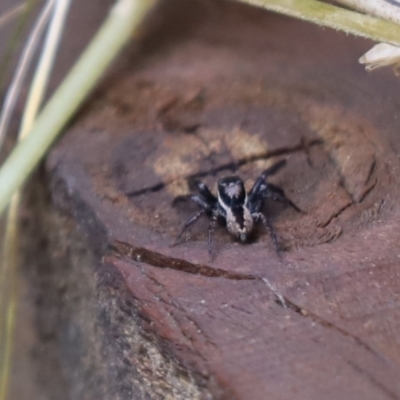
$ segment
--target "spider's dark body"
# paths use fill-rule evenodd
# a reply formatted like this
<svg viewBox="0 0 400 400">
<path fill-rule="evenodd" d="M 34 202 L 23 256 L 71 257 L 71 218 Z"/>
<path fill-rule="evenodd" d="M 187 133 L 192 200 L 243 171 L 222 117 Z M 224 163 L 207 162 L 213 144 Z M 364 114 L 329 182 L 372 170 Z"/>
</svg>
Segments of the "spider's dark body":
<svg viewBox="0 0 400 400">
<path fill-rule="evenodd" d="M 247 241 L 254 228 L 255 224 L 260 221 L 271 234 L 275 247 L 278 248 L 277 240 L 271 225 L 267 217 L 261 212 L 265 201 L 269 199 L 282 202 L 292 206 L 295 210 L 300 212 L 300 209 L 291 201 L 286 197 L 283 190 L 277 186 L 266 182 L 266 178 L 270 175 L 274 174 L 286 164 L 286 160 L 281 160 L 266 170 L 258 177 L 250 191 L 246 193 L 243 181 L 239 176 L 230 176 L 219 179 L 217 188 L 218 196 L 214 196 L 206 185 L 200 181 L 196 183 L 198 191 L 198 195 L 191 195 L 188 197 L 200 206 L 200 210 L 187 221 L 182 228 L 177 238 L 177 241 L 187 228 L 197 220 L 201 215 L 205 214 L 211 217 L 209 229 L 208 244 L 208 249 L 211 254 L 212 247 L 212 237 L 218 218 L 226 223 L 226 227 L 229 233 L 239 240 L 243 242 Z"/>
</svg>

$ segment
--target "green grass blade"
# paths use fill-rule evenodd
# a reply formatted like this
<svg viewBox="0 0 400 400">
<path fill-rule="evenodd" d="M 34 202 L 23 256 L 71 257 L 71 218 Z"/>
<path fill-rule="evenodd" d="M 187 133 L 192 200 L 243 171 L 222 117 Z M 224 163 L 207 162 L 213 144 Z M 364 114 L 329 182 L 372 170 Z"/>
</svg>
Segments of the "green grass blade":
<svg viewBox="0 0 400 400">
<path fill-rule="evenodd" d="M 133 31 L 138 28 L 142 20 L 157 0 L 119 0 L 112 10 L 109 16 L 89 46 L 55 93 L 49 101 L 35 122 L 29 135 L 17 145 L 0 170 L 0 214 L 4 211 L 12 196 L 20 187 L 40 161 L 67 122 L 80 106 L 117 54 L 130 39 Z"/>
<path fill-rule="evenodd" d="M 236 1 L 249 4 L 289 16 L 304 20 L 324 26 L 380 42 L 389 43 L 395 45 L 400 46 L 400 25 L 374 17 L 365 15 L 316 0 L 236 0 Z"/>
</svg>

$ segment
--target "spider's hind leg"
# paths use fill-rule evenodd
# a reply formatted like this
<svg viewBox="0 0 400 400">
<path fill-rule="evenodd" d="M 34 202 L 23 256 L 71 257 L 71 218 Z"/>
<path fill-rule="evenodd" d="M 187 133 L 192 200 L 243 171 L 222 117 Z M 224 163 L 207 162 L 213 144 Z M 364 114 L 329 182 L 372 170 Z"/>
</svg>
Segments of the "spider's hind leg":
<svg viewBox="0 0 400 400">
<path fill-rule="evenodd" d="M 261 220 L 266 231 L 268 231 L 272 239 L 274 247 L 277 253 L 280 254 L 281 249 L 280 248 L 278 240 L 273 227 L 269 220 L 265 215 L 260 212 L 253 214 L 253 218 L 257 221 L 257 220 Z"/>
<path fill-rule="evenodd" d="M 208 250 L 210 258 L 211 260 L 212 256 L 212 252 L 213 234 L 217 223 L 218 217 L 218 212 L 213 212 L 210 222 L 209 226 L 208 237 Z"/>
</svg>

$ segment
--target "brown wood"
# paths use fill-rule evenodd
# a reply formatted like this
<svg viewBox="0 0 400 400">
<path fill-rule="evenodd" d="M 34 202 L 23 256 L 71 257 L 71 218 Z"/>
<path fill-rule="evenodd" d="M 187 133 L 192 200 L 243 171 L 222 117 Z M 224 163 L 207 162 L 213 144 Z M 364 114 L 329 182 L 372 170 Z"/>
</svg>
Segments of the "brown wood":
<svg viewBox="0 0 400 400">
<path fill-rule="evenodd" d="M 135 321 L 124 320 L 123 324 L 139 324 L 144 333 L 152 337 L 162 355 L 192 376 L 202 398 L 229 399 L 370 400 L 400 398 L 400 367 L 399 316 L 400 286 L 398 201 L 400 138 L 398 132 L 398 80 L 389 69 L 368 74 L 356 62 L 372 43 L 233 3 L 172 1 L 162 6 L 151 20 L 138 49 L 127 49 L 120 63 L 51 154 L 47 164 L 54 184 L 54 203 L 74 216 L 103 262 L 96 274 L 121 274 L 125 297 L 138 317 Z M 272 178 L 306 214 L 275 205 L 267 209 L 285 252 L 278 257 L 267 234 L 260 228 L 251 244 L 236 243 L 221 226 L 215 234 L 215 257 L 210 263 L 207 251 L 207 220 L 196 224 L 180 245 L 172 246 L 179 229 L 196 208 L 182 202 L 181 207 L 171 206 L 175 197 L 189 192 L 188 181 L 199 176 L 214 189 L 218 177 L 236 172 L 250 185 L 263 169 L 279 158 L 287 158 L 288 166 Z M 133 360 L 136 353 L 128 345 L 127 358 Z M 131 368 L 140 368 L 132 361 Z"/>
</svg>

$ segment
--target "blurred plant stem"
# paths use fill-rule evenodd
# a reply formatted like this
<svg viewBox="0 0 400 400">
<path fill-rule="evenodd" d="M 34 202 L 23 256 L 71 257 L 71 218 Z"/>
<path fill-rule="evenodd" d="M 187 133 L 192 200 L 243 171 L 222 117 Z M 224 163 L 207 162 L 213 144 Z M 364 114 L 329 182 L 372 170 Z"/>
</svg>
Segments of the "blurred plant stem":
<svg viewBox="0 0 400 400">
<path fill-rule="evenodd" d="M 0 400 L 5 400 L 7 397 L 11 367 L 12 345 L 13 340 L 16 315 L 18 287 L 17 289 L 18 241 L 18 224 L 17 224 L 20 199 L 19 192 L 13 196 L 15 200 L 9 208 L 7 213 L 5 235 L 2 245 L 1 262 L 2 274 L 6 281 L 2 283 L 0 297 L 0 313 L 1 317 L 0 326 L 1 331 L 0 342 Z"/>
<path fill-rule="evenodd" d="M 3 93 L 6 79 L 11 61 L 20 40 L 23 34 L 24 29 L 26 26 L 29 18 L 36 3 L 36 0 L 25 0 L 25 6 L 20 17 L 19 18 L 11 37 L 7 42 L 7 46 L 1 59 L 0 66 L 0 93 Z"/>
<path fill-rule="evenodd" d="M 9 125 L 19 96 L 29 69 L 35 54 L 36 54 L 43 32 L 47 25 L 53 9 L 56 0 L 48 0 L 37 19 L 37 20 L 33 28 L 23 49 L 22 54 L 6 94 L 0 117 L 0 149 L 9 130 Z"/>
<path fill-rule="evenodd" d="M 400 25 L 374 17 L 365 15 L 316 0 L 234 0 L 236 1 L 249 4 L 292 17 L 311 22 L 320 25 L 343 31 L 348 34 L 352 34 L 380 42 L 388 43 L 400 46 Z"/>
<path fill-rule="evenodd" d="M 11 202 L 7 210 L 6 226 L 0 263 L 0 288 L 4 289 L 0 292 L 0 301 L 3 305 L 0 316 L 4 316 L 5 325 L 4 329 L 0 329 L 0 400 L 6 399 L 7 395 L 10 376 L 14 331 L 18 298 L 18 242 L 19 213 L 22 197 L 20 191 L 13 195 Z M 20 141 L 26 136 L 31 127 L 41 103 L 46 89 L 65 22 L 70 0 L 59 0 L 53 2 L 48 1 L 49 11 L 53 13 L 50 25 L 48 29 L 46 38 L 27 99 L 18 137 Z"/>
<path fill-rule="evenodd" d="M 119 0 L 102 26 L 84 53 L 61 84 L 35 121 L 29 135 L 16 146 L 0 170 L 0 213 L 2 213 L 14 194 L 32 172 L 59 134 L 62 129 L 86 98 L 97 82 L 122 48 L 131 38 L 132 32 L 138 29 L 142 20 L 150 10 L 157 2 L 157 0 Z"/>
<path fill-rule="evenodd" d="M 388 0 L 337 0 L 335 1 L 346 6 L 350 8 L 367 14 L 372 15 L 385 19 L 390 20 L 396 23 L 400 23 L 400 4 L 398 1 L 397 3 L 392 0 L 386 1 Z"/>
<path fill-rule="evenodd" d="M 77 63 L 48 103 L 41 114 L 36 118 L 42 99 L 61 34 L 63 23 L 70 0 L 57 0 L 53 17 L 26 104 L 19 135 L 19 142 L 0 171 L 0 213 L 4 210 L 11 199 L 8 210 L 0 271 L 0 319 L 0 400 L 6 399 L 10 373 L 12 342 L 17 303 L 18 213 L 21 201 L 20 187 L 46 152 L 65 124 L 82 103 L 118 53 L 131 37 L 132 32 L 136 30 L 147 13 L 158 0 L 119 0 L 112 9 L 109 16 Z"/>
<path fill-rule="evenodd" d="M 4 14 L 0 16 L 0 28 L 5 25 L 9 22 L 14 18 L 20 14 L 26 9 L 27 5 L 27 3 L 21 3 L 21 4 L 15 7 L 9 11 Z"/>
</svg>

